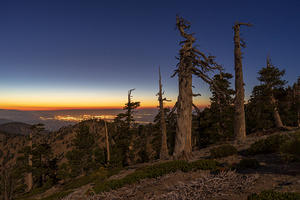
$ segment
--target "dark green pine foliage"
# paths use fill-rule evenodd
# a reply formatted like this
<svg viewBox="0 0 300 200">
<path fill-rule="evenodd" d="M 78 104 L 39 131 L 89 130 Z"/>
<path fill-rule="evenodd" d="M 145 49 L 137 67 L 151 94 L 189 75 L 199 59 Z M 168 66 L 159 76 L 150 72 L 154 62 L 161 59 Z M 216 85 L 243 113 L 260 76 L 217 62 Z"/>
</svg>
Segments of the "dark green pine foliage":
<svg viewBox="0 0 300 200">
<path fill-rule="evenodd" d="M 214 143 L 220 140 L 228 140 L 234 138 L 233 131 L 233 118 L 234 114 L 233 99 L 234 91 L 230 87 L 230 80 L 233 76 L 229 73 L 221 73 L 216 75 L 215 75 L 213 79 L 213 83 L 210 87 L 210 91 L 212 92 L 212 97 L 210 98 L 211 104 L 210 108 L 206 108 L 200 113 L 199 126 L 198 131 L 199 129 L 199 134 L 197 139 L 198 143 L 201 147 Z"/>
<path fill-rule="evenodd" d="M 101 150 L 99 150 L 96 144 L 96 140 L 95 135 L 90 133 L 89 129 L 90 128 L 82 123 L 81 123 L 73 141 L 72 142 L 72 146 L 75 148 L 71 151 L 67 152 L 66 157 L 67 157 L 70 169 L 70 177 L 74 177 L 78 176 L 82 174 L 87 174 L 96 168 L 100 166 L 103 161 L 100 160 L 105 157 L 103 154 Z"/>
<path fill-rule="evenodd" d="M 280 104 L 279 97 L 284 91 L 284 86 L 286 83 L 286 81 L 282 79 L 283 75 L 285 74 L 285 70 L 280 70 L 272 64 L 269 58 L 267 60 L 267 66 L 263 68 L 258 72 L 259 76 L 257 79 L 260 81 L 260 85 L 254 87 L 248 104 L 246 108 L 246 118 L 248 126 L 247 129 L 248 132 L 253 132 L 259 130 L 269 129 L 273 127 L 281 127 L 282 123 L 279 111 Z"/>
<path fill-rule="evenodd" d="M 43 143 L 39 144 L 33 145 L 32 154 L 33 155 L 32 160 L 33 166 L 32 164 L 32 169 L 34 184 L 35 187 L 51 186 L 57 183 L 58 181 L 57 175 L 59 158 L 54 156 L 51 147 L 48 143 Z"/>
<path fill-rule="evenodd" d="M 132 98 L 131 93 L 136 89 L 130 89 L 128 92 L 128 101 L 122 109 L 126 111 L 127 112 L 118 114 L 116 118 L 115 117 L 115 122 L 117 122 L 121 125 L 123 124 L 121 120 L 124 119 L 124 120 L 126 124 L 128 129 L 130 129 L 132 127 L 132 123 L 135 121 L 133 116 L 134 110 L 138 108 L 140 106 L 140 102 L 136 102 L 132 101 Z"/>
</svg>

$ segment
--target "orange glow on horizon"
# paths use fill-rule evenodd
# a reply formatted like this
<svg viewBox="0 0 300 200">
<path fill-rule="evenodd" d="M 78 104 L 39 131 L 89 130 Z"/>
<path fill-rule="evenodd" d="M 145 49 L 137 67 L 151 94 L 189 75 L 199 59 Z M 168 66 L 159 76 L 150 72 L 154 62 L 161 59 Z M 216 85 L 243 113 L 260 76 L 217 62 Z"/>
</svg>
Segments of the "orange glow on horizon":
<svg viewBox="0 0 300 200">
<path fill-rule="evenodd" d="M 124 106 L 77 106 L 73 107 L 59 106 L 0 106 L 0 109 L 12 110 L 29 111 L 46 111 L 65 110 L 88 110 L 107 109 L 123 109 Z M 157 105 L 151 105 L 153 106 L 147 105 L 149 106 L 142 106 L 137 109 L 153 109 L 157 108 Z M 200 108 L 204 108 L 208 106 L 208 104 L 196 104 L 196 106 Z M 164 107 L 172 107 L 175 105 L 173 104 L 169 104 Z"/>
</svg>

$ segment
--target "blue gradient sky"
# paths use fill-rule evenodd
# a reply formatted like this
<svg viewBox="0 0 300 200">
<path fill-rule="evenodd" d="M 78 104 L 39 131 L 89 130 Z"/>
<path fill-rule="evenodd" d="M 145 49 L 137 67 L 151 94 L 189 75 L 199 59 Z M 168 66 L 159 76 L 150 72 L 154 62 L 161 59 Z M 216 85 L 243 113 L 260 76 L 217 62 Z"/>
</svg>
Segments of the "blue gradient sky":
<svg viewBox="0 0 300 200">
<path fill-rule="evenodd" d="M 253 86 L 259 83 L 256 79 L 258 70 L 265 65 L 265 58 L 269 54 L 274 64 L 282 69 L 286 69 L 285 79 L 292 85 L 300 74 L 299 62 L 300 30 L 300 1 L 221 1 L 176 1 L 107 1 L 45 0 L 27 1 L 3 0 L 0 4 L 0 108 L 13 108 L 52 107 L 56 108 L 69 107 L 115 107 L 122 106 L 126 101 L 127 89 L 136 88 L 133 94 L 135 100 L 140 100 L 143 106 L 156 106 L 157 80 L 157 66 L 161 66 L 167 96 L 175 101 L 177 96 L 177 78 L 169 78 L 176 66 L 177 61 L 175 57 L 178 53 L 179 47 L 178 43 L 181 39 L 175 28 L 175 15 L 179 14 L 192 22 L 192 31 L 196 33 L 200 50 L 216 56 L 219 63 L 223 65 L 227 72 L 233 73 L 233 33 L 232 26 L 235 21 L 249 22 L 253 23 L 255 27 L 242 29 L 242 35 L 247 43 L 247 47 L 244 51 L 244 69 L 246 96 L 250 95 Z M 197 98 L 198 104 L 207 104 L 210 93 L 206 84 L 199 80 L 194 79 L 195 92 L 200 92 L 203 96 Z"/>
</svg>

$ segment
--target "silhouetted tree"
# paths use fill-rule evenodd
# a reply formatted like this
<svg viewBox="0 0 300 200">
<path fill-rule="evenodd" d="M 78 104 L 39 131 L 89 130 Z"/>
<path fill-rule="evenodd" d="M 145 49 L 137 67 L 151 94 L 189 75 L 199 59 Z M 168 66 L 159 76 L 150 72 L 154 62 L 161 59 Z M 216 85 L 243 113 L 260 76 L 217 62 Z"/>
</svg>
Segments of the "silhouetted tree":
<svg viewBox="0 0 300 200">
<path fill-rule="evenodd" d="M 214 82 L 215 83 L 210 86 L 210 90 L 212 93 L 212 97 L 210 98 L 211 104 L 210 109 L 212 113 L 213 117 L 217 124 L 217 132 L 223 137 L 227 137 L 227 138 L 232 136 L 233 126 L 233 119 L 232 106 L 234 102 L 233 98 L 234 92 L 235 91 L 230 88 L 230 84 L 229 80 L 233 77 L 231 74 L 227 73 L 221 73 L 216 75 L 215 75 L 213 80 Z M 219 91 L 220 89 L 222 92 L 221 94 Z"/>
<path fill-rule="evenodd" d="M 160 68 L 159 69 L 159 91 L 157 95 L 158 95 L 159 107 L 160 117 L 160 121 L 161 137 L 162 135 L 161 142 L 160 159 L 164 159 L 164 160 L 169 158 L 169 153 L 167 143 L 167 130 L 165 118 L 164 105 L 164 101 L 170 101 L 165 98 L 163 98 L 163 95 L 164 93 L 162 89 L 161 77 Z"/>
<path fill-rule="evenodd" d="M 238 140 L 244 140 L 246 136 L 245 114 L 244 107 L 244 83 L 243 79 L 242 62 L 242 56 L 241 47 L 245 47 L 245 43 L 240 37 L 240 26 L 251 26 L 251 24 L 247 23 L 242 23 L 236 22 L 234 26 L 233 25 L 234 33 L 234 49 L 235 71 L 235 111 L 234 128 L 234 132 Z"/>
<path fill-rule="evenodd" d="M 273 115 L 275 120 L 275 124 L 277 128 L 282 128 L 283 124 L 279 114 L 277 100 L 275 99 L 274 92 L 280 88 L 282 88 L 286 83 L 287 82 L 281 79 L 285 72 L 284 70 L 280 71 L 278 68 L 271 64 L 271 61 L 269 57 L 267 59 L 267 67 L 263 68 L 258 72 L 260 76 L 259 75 L 258 79 L 261 83 L 261 87 L 262 87 L 264 91 L 264 95 L 268 97 L 269 101 L 268 102 L 272 105 L 273 109 Z"/>
<path fill-rule="evenodd" d="M 213 56 L 207 56 L 195 48 L 194 44 L 196 40 L 192 33 L 185 32 L 190 28 L 190 23 L 181 17 L 177 16 L 176 21 L 176 26 L 184 40 L 180 42 L 181 48 L 179 52 L 179 60 L 178 67 L 173 75 L 173 77 L 178 74 L 179 92 L 178 99 L 176 104 L 177 116 L 177 125 L 175 143 L 175 147 L 173 155 L 175 159 L 189 159 L 191 155 L 192 149 L 192 141 L 191 137 L 192 127 L 192 118 L 193 96 L 197 96 L 192 92 L 192 76 L 193 74 L 199 77 L 206 82 L 210 84 L 213 83 L 207 73 L 213 71 L 217 69 L 221 69 L 221 67 L 215 63 Z"/>
<path fill-rule="evenodd" d="M 96 145 L 94 135 L 90 133 L 89 128 L 89 127 L 84 124 L 80 124 L 79 129 L 76 134 L 75 137 L 72 142 L 74 149 L 66 154 L 66 156 L 69 162 L 69 164 L 71 168 L 71 177 L 75 177 L 83 173 L 86 174 L 97 165 L 93 162 L 93 151 Z"/>
<path fill-rule="evenodd" d="M 127 110 L 125 111 L 127 112 L 118 114 L 115 120 L 115 122 L 117 122 L 124 118 L 127 125 L 127 128 L 130 129 L 133 121 L 134 122 L 135 121 L 133 117 L 134 109 L 138 108 L 140 106 L 140 102 L 134 102 L 133 103 L 131 93 L 136 89 L 130 89 L 128 92 L 128 101 L 123 109 L 123 110 Z"/>
</svg>

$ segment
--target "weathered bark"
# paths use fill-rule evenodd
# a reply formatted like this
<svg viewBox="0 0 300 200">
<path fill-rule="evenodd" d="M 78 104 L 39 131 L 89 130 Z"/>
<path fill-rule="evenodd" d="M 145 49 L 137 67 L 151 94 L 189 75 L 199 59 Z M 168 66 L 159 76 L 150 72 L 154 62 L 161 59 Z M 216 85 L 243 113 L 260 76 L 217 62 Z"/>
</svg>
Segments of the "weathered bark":
<svg viewBox="0 0 300 200">
<path fill-rule="evenodd" d="M 178 67 L 173 75 L 174 77 L 177 73 L 178 75 L 179 92 L 178 99 L 176 104 L 177 114 L 177 124 L 175 140 L 175 146 L 173 155 L 174 159 L 183 159 L 188 160 L 192 155 L 192 118 L 193 96 L 200 96 L 197 94 L 193 94 L 192 87 L 192 75 L 195 75 L 199 77 L 204 81 L 209 84 L 213 84 L 213 80 L 209 77 L 208 73 L 213 71 L 217 69 L 219 70 L 223 69 L 214 61 L 214 56 L 207 56 L 203 53 L 196 49 L 193 44 L 196 40 L 193 35 L 193 33 L 189 33 L 185 32 L 190 28 L 190 23 L 182 18 L 177 16 L 176 20 L 176 24 L 177 28 L 184 39 L 184 41 L 180 42 L 181 48 L 179 54 L 180 55 L 179 60 Z"/>
<path fill-rule="evenodd" d="M 277 104 L 273 94 L 271 96 L 271 103 L 273 106 L 273 115 L 275 120 L 275 124 L 277 128 L 282 128 L 284 127 L 280 116 L 278 110 Z"/>
<path fill-rule="evenodd" d="M 30 168 L 30 172 L 27 175 L 27 191 L 28 191 L 32 190 L 33 184 L 33 178 L 31 169 L 32 167 L 32 155 L 30 151 L 28 159 L 28 164 Z M 29 144 L 30 150 L 31 152 L 32 148 L 32 132 L 30 132 Z"/>
<path fill-rule="evenodd" d="M 107 124 L 106 121 L 104 121 L 105 125 L 105 130 L 106 144 L 107 159 L 108 164 L 110 161 L 110 148 L 109 137 L 107 128 Z"/>
<path fill-rule="evenodd" d="M 177 123 L 174 152 L 173 155 L 175 159 L 188 159 L 191 157 L 192 149 L 191 137 L 192 123 L 192 107 L 193 103 L 192 80 L 192 73 L 193 63 L 191 57 L 192 57 L 191 52 L 195 39 L 192 34 L 185 33 L 185 25 L 180 23 L 178 16 L 177 18 L 177 26 L 181 34 L 186 40 L 182 46 L 180 53 L 180 58 L 178 70 L 178 76 L 179 92 L 177 104 Z"/>
<path fill-rule="evenodd" d="M 235 114 L 234 127 L 234 131 L 235 135 L 238 140 L 244 140 L 246 137 L 245 113 L 244 108 L 244 83 L 243 79 L 242 62 L 242 58 L 241 45 L 242 47 L 240 36 L 240 26 L 243 25 L 250 26 L 250 24 L 240 23 L 235 23 L 234 28 L 233 26 L 234 32 L 234 48 L 235 70 L 235 94 L 236 92 L 235 99 Z"/>
<path fill-rule="evenodd" d="M 189 159 L 191 155 L 192 151 L 191 135 L 192 125 L 192 96 L 193 98 L 192 89 L 192 74 L 191 72 L 186 74 L 182 71 L 181 73 L 180 70 L 178 74 L 179 80 L 179 93 L 177 107 L 177 125 L 175 141 L 174 156 L 176 158 L 178 158 Z"/>
<path fill-rule="evenodd" d="M 166 98 L 163 98 L 163 94 L 162 87 L 161 78 L 160 67 L 159 69 L 159 86 L 158 99 L 159 103 L 160 119 L 160 123 L 161 133 L 162 135 L 161 142 L 160 159 L 165 160 L 167 160 L 169 157 L 169 153 L 167 143 L 167 133 L 165 117 L 164 108 L 163 102 L 166 101 Z"/>
</svg>

